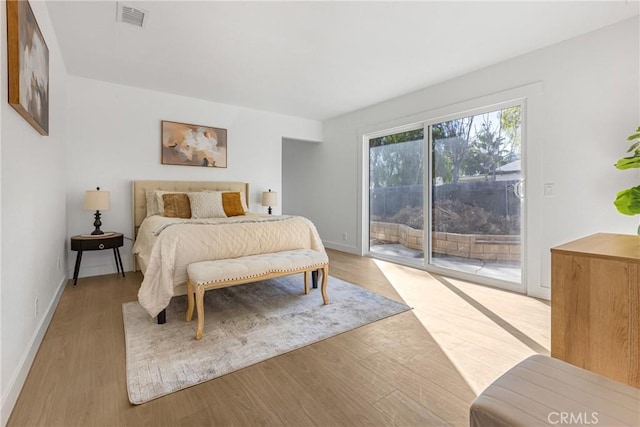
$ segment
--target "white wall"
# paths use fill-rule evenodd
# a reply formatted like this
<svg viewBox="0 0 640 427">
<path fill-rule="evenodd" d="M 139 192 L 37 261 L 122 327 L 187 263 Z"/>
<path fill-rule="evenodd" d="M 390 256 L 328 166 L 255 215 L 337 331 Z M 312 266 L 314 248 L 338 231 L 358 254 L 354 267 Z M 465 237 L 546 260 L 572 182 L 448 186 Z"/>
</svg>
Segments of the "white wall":
<svg viewBox="0 0 640 427">
<path fill-rule="evenodd" d="M 81 209 L 85 191 L 98 186 L 111 192 L 111 210 L 102 214 L 103 231 L 122 231 L 131 238 L 131 181 L 137 179 L 170 180 L 245 181 L 250 183 L 250 209 L 259 212 L 267 212 L 261 205 L 261 193 L 266 189 L 281 192 L 281 153 L 283 137 L 318 140 L 322 139 L 322 126 L 319 122 L 126 86 L 70 76 L 68 98 L 68 117 L 69 123 L 67 157 L 68 196 L 67 201 L 69 236 L 93 231 L 93 213 Z M 228 130 L 228 168 L 221 169 L 165 165 L 161 164 L 161 120 L 166 120 L 224 128 Z M 113 256 L 96 251 L 83 253 L 80 277 L 115 273 Z M 128 240 L 122 253 L 125 271 L 131 269 L 131 242 Z M 69 252 L 68 267 L 72 276 L 76 253 Z M 280 213 L 280 208 L 276 207 L 273 213 Z"/>
<path fill-rule="evenodd" d="M 303 213 L 298 209 L 301 208 L 313 222 L 313 218 L 309 216 L 305 209 L 306 205 L 305 201 L 309 198 L 308 190 L 305 181 L 299 181 L 297 177 L 306 176 L 308 173 L 315 174 L 309 171 L 319 167 L 316 154 L 320 141 L 307 141 L 285 138 L 282 142 L 282 194 L 280 195 L 283 214 L 297 215 Z"/>
<path fill-rule="evenodd" d="M 356 244 L 358 227 L 357 212 L 359 203 L 357 195 L 358 173 L 357 147 L 355 129 L 345 130 L 353 135 L 337 136 L 329 121 L 324 123 L 324 142 L 319 143 L 304 141 L 283 141 L 283 207 L 285 213 L 305 216 L 314 222 L 326 247 L 342 251 L 361 254 Z M 348 239 L 343 239 L 345 232 Z"/>
<path fill-rule="evenodd" d="M 526 133 L 527 207 L 527 258 L 528 266 L 527 286 L 529 294 L 549 297 L 550 267 L 549 249 L 555 245 L 597 232 L 635 233 L 638 217 L 625 217 L 616 211 L 612 202 L 619 190 L 638 184 L 640 175 L 637 170 L 619 171 L 612 166 L 627 148 L 626 137 L 640 125 L 639 88 L 639 21 L 635 18 L 602 29 L 365 109 L 324 122 L 324 143 L 296 149 L 300 153 L 307 152 L 315 158 L 309 168 L 294 173 L 289 164 L 284 165 L 285 175 L 307 189 L 307 197 L 296 198 L 289 209 L 314 219 L 325 245 L 357 253 L 365 251 L 361 239 L 361 218 L 358 201 L 362 183 L 360 135 L 370 130 L 436 116 L 444 111 L 463 110 L 474 103 L 474 99 L 500 99 L 499 93 L 537 82 L 527 101 Z M 543 197 L 544 183 L 554 183 L 554 197 Z"/>
<path fill-rule="evenodd" d="M 31 2 L 32 8 L 49 49 L 50 75 L 50 123 L 49 136 L 42 136 L 9 105 L 3 91 L 1 107 L 1 228 L 1 316 L 1 389 L 2 395 L 1 426 L 6 423 L 52 315 L 66 280 L 65 263 L 67 235 L 66 202 L 66 103 L 67 75 L 45 3 Z M 2 40 L 2 74 L 0 86 L 4 92 L 7 85 L 6 30 L 6 6 L 4 0 L 0 6 L 0 16 Z M 35 314 L 35 301 L 38 297 L 38 315 Z M 58 257 L 62 265 L 58 269 Z"/>
</svg>

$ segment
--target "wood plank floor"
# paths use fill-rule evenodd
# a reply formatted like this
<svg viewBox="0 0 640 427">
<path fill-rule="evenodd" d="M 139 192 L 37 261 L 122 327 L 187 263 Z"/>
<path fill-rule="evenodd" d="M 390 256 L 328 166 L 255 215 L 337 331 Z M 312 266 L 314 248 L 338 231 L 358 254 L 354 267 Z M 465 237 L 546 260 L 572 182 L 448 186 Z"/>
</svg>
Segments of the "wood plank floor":
<svg viewBox="0 0 640 427">
<path fill-rule="evenodd" d="M 538 353 L 549 354 L 550 307 L 546 302 L 511 293 L 432 275 L 423 271 L 330 250 L 330 274 L 412 306 L 414 310 L 391 317 L 139 406 L 129 404 L 126 390 L 124 341 L 121 304 L 135 299 L 142 275 L 128 272 L 126 279 L 113 275 L 80 279 L 77 286 L 67 285 L 8 424 L 12 426 L 108 426 L 257 425 L 318 426 L 394 425 L 411 426 L 440 425 L 468 426 L 468 408 L 472 400 L 495 378 L 530 354 Z"/>
</svg>

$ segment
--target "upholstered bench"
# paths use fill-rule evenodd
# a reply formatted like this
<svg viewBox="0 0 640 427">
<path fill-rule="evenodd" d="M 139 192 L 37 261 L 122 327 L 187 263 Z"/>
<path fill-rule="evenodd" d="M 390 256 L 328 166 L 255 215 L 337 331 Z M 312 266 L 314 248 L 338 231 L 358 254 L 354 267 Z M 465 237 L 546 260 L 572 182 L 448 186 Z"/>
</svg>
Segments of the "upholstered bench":
<svg viewBox="0 0 640 427">
<path fill-rule="evenodd" d="M 561 425 L 640 426 L 640 389 L 621 383 L 550 357 L 539 355 L 534 355 L 519 363 L 496 380 L 473 401 L 470 410 L 470 427 L 484 427 Z"/>
<path fill-rule="evenodd" d="M 254 282 L 266 279 L 304 272 L 304 288 L 305 294 L 309 294 L 309 272 L 321 269 L 323 274 L 321 289 L 324 305 L 329 304 L 326 289 L 328 277 L 328 258 L 326 253 L 307 249 L 299 249 L 280 252 L 248 256 L 236 258 L 197 262 L 188 265 L 187 270 L 188 279 L 187 286 L 188 307 L 185 321 L 191 321 L 195 304 L 198 320 L 195 338 L 198 340 L 202 338 L 204 323 L 204 317 L 203 300 L 205 291 L 220 288 Z"/>
</svg>

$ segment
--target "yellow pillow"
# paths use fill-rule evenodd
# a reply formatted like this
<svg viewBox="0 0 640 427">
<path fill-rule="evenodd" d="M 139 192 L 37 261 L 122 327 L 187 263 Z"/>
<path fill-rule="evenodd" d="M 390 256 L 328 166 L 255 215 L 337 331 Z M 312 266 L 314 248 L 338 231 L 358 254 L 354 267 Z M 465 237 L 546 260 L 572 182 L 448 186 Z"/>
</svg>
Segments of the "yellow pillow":
<svg viewBox="0 0 640 427">
<path fill-rule="evenodd" d="M 190 205 L 190 201 L 188 195 L 183 193 L 171 193 L 167 194 L 163 194 L 162 197 L 164 205 L 164 217 L 185 218 L 191 218 L 192 215 Z"/>
<path fill-rule="evenodd" d="M 228 217 L 244 215 L 245 213 L 241 201 L 241 194 L 238 192 L 222 192 L 222 202 L 224 211 L 227 216 Z"/>
</svg>

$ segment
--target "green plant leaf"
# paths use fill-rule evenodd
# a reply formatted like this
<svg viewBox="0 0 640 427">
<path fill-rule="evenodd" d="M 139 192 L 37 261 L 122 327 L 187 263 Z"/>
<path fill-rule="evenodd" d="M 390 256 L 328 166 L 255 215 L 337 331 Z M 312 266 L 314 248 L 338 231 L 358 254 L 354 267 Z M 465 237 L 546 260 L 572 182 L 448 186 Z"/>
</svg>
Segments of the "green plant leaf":
<svg viewBox="0 0 640 427">
<path fill-rule="evenodd" d="M 620 159 L 616 162 L 615 167 L 621 170 L 624 170 L 632 168 L 640 168 L 640 156 L 634 156 L 630 157 L 625 157 Z"/>
<path fill-rule="evenodd" d="M 637 133 L 632 135 L 627 138 L 628 141 L 631 141 L 635 139 L 640 138 L 640 133 Z"/>
<path fill-rule="evenodd" d="M 640 149 L 640 141 L 639 141 L 635 143 L 627 150 L 627 152 L 631 152 L 637 150 L 639 147 Z"/>
<path fill-rule="evenodd" d="M 614 204 L 619 212 L 626 215 L 633 215 L 640 214 L 640 186 L 636 186 L 619 192 L 617 194 Z"/>
</svg>

